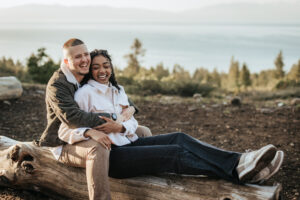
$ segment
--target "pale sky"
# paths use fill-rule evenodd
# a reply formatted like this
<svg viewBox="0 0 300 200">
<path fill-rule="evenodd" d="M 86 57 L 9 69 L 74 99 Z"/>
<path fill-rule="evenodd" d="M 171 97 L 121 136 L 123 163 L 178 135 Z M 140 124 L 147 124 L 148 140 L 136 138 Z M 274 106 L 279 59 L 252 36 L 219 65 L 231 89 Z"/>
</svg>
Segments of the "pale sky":
<svg viewBox="0 0 300 200">
<path fill-rule="evenodd" d="M 114 7 L 118 7 L 123 8 L 127 7 L 138 8 L 143 8 L 155 10 L 178 11 L 197 8 L 209 5 L 223 4 L 232 3 L 267 3 L 274 2 L 279 3 L 297 2 L 300 0 L 104 0 L 106 1 L 100 0 L 0 0 L 0 7 L 10 7 L 27 4 L 47 4 L 45 5 L 57 4 L 69 6 L 97 5 L 104 5 Z"/>
</svg>

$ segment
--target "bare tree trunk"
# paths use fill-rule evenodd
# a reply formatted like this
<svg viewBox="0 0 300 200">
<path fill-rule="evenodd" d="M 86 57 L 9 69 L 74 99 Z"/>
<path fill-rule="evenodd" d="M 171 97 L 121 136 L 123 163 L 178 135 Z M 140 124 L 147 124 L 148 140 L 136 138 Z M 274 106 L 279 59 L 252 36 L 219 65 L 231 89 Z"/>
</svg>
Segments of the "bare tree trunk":
<svg viewBox="0 0 300 200">
<path fill-rule="evenodd" d="M 30 142 L 21 142 L 8 138 L 4 136 L 0 136 L 0 184 L 1 186 L 38 191 L 48 194 L 55 194 L 57 198 L 84 199 L 88 199 L 88 193 L 86 183 L 85 170 L 80 168 L 68 167 L 56 161 L 47 147 L 38 147 Z M 205 200 L 216 199 L 220 200 L 257 199 L 279 199 L 281 188 L 279 184 L 275 186 L 241 185 L 237 185 L 221 180 L 217 180 L 204 177 L 196 177 L 172 175 L 163 175 L 165 176 L 155 177 L 150 176 L 125 179 L 116 179 L 110 178 L 111 191 L 113 199 L 118 200 L 140 199 L 147 200 L 184 200 Z"/>
</svg>

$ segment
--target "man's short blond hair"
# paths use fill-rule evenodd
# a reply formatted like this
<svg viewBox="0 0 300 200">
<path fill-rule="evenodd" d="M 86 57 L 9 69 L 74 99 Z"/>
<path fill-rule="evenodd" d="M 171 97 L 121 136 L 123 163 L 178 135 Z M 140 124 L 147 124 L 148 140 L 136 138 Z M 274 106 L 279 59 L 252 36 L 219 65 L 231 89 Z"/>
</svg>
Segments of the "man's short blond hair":
<svg viewBox="0 0 300 200">
<path fill-rule="evenodd" d="M 81 40 L 76 38 L 72 38 L 70 39 L 64 43 L 63 48 L 63 52 L 64 58 L 67 58 L 69 55 L 68 49 L 71 47 L 84 44 L 85 43 Z"/>
</svg>

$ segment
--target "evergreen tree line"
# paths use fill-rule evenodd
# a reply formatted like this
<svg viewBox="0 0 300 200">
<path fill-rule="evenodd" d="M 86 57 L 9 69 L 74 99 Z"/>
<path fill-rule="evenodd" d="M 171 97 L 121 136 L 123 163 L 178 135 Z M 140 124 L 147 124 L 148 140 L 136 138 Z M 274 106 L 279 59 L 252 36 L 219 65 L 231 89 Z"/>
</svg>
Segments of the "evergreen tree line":
<svg viewBox="0 0 300 200">
<path fill-rule="evenodd" d="M 3 57 L 0 60 L 0 77 L 3 76 L 15 76 L 22 82 L 39 83 L 46 84 L 52 75 L 54 71 L 58 69 L 60 64 L 59 63 L 55 63 L 46 53 L 46 49 L 45 48 L 41 48 L 39 49 L 38 49 L 36 54 L 34 53 L 27 59 L 26 66 L 24 66 L 21 62 L 17 61 L 15 62 L 10 58 L 6 59 L 8 58 Z"/>
<path fill-rule="evenodd" d="M 119 83 L 125 86 L 128 93 L 144 95 L 163 94 L 187 96 L 191 96 L 196 93 L 200 93 L 204 96 L 208 95 L 214 88 L 220 88 L 232 91 L 241 91 L 251 89 L 277 89 L 289 87 L 300 87 L 300 59 L 291 69 L 287 74 L 284 70 L 284 64 L 281 50 L 274 61 L 274 69 L 264 70 L 259 73 L 255 73 L 251 74 L 246 63 L 241 64 L 232 57 L 228 73 L 220 73 L 215 69 L 211 72 L 203 67 L 196 69 L 192 75 L 179 64 L 175 64 L 170 72 L 162 63 L 148 69 L 143 66 L 141 61 L 146 51 L 139 40 L 135 39 L 130 49 L 130 53 L 124 56 L 127 60 L 127 67 L 122 70 L 115 66 L 115 72 Z M 28 58 L 25 67 L 20 61 L 15 62 L 10 58 L 3 57 L 0 61 L 0 76 L 17 76 L 22 82 L 47 83 L 53 72 L 59 68 L 59 63 L 54 62 L 46 53 L 46 48 L 40 48 Z"/>
<path fill-rule="evenodd" d="M 141 65 L 141 60 L 145 53 L 141 43 L 138 39 L 135 39 L 131 47 L 131 51 L 126 57 L 128 65 L 124 70 L 116 70 L 119 81 L 128 87 L 129 86 L 129 92 L 139 91 L 143 94 L 155 94 L 159 93 L 166 94 L 178 94 L 184 96 L 190 96 L 195 93 L 199 93 L 205 96 L 215 88 L 220 88 L 232 91 L 242 91 L 250 89 L 260 89 L 264 90 L 277 89 L 283 89 L 289 87 L 300 87 L 300 60 L 292 66 L 291 70 L 287 73 L 284 70 L 284 65 L 282 52 L 280 51 L 274 62 L 274 69 L 261 71 L 260 73 L 255 73 L 251 74 L 246 63 L 240 65 L 239 62 L 232 57 L 228 73 L 220 73 L 215 69 L 211 72 L 203 67 L 196 69 L 192 75 L 181 66 L 179 64 L 175 64 L 171 72 L 160 63 L 154 67 L 147 69 Z"/>
</svg>

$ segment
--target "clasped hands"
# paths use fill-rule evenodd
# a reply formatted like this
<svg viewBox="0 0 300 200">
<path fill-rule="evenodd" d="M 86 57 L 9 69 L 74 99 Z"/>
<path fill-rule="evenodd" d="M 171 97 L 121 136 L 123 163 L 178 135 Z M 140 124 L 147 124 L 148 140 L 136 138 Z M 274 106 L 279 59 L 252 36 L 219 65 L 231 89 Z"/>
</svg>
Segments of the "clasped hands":
<svg viewBox="0 0 300 200">
<path fill-rule="evenodd" d="M 99 117 L 107 122 L 103 124 L 98 126 L 97 126 L 92 129 L 88 130 L 85 134 L 86 137 L 89 137 L 101 144 L 102 146 L 108 150 L 112 149 L 111 148 L 111 144 L 114 144 L 108 136 L 107 134 L 112 133 L 121 133 L 125 132 L 125 128 L 122 124 L 122 122 L 129 120 L 133 115 L 135 111 L 135 108 L 131 106 L 122 106 L 122 114 L 117 116 L 117 121 L 115 121 L 109 118 L 103 116 L 99 116 Z"/>
</svg>

